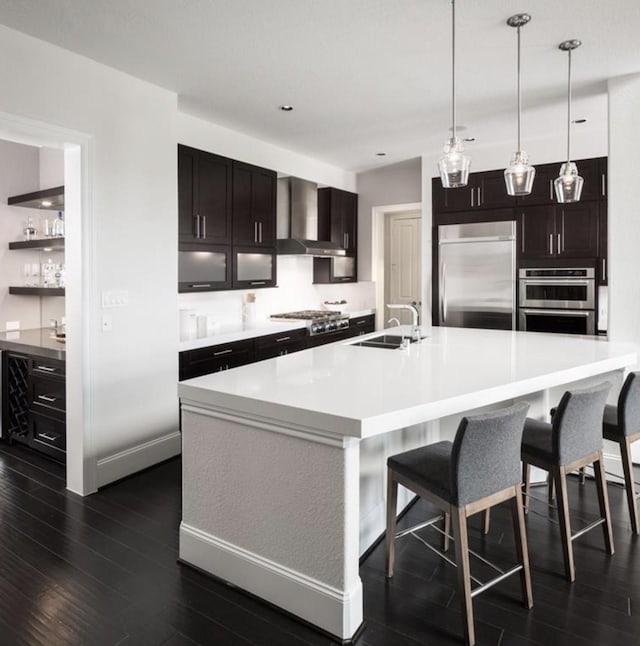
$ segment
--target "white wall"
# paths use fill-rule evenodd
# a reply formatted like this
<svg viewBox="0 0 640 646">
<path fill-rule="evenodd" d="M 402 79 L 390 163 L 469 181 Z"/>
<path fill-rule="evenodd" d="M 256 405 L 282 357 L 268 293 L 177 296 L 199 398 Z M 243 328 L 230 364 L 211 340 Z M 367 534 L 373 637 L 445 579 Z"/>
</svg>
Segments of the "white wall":
<svg viewBox="0 0 640 646">
<path fill-rule="evenodd" d="M 0 31 L 0 58 L 12 64 L 0 67 L 0 110 L 6 117 L 2 129 L 11 129 L 12 115 L 69 130 L 68 142 L 87 136 L 83 166 L 87 181 L 83 198 L 86 211 L 82 213 L 82 245 L 76 237 L 73 251 L 68 237 L 67 260 L 83 271 L 68 279 L 67 298 L 74 293 L 82 304 L 76 322 L 68 321 L 68 371 L 75 366 L 83 375 L 81 383 L 86 406 L 81 428 L 69 429 L 69 442 L 85 440 L 88 459 L 101 461 L 97 480 L 91 482 L 91 468 L 69 485 L 76 491 L 90 492 L 95 485 L 145 466 L 145 453 L 158 460 L 160 446 L 166 446 L 166 456 L 179 450 L 177 380 L 176 126 L 177 95 L 56 47 L 3 27 Z M 121 288 L 129 291 L 129 306 L 112 311 L 113 332 L 101 333 L 101 291 Z M 69 391 L 69 407 L 82 393 Z M 150 441 L 143 452 L 126 452 Z M 70 253 L 80 254 L 81 258 L 68 258 Z"/>
<path fill-rule="evenodd" d="M 417 158 L 357 174 L 356 188 L 358 195 L 358 267 L 359 277 L 363 280 L 372 280 L 372 211 L 373 207 L 421 202 L 421 159 Z"/>
<path fill-rule="evenodd" d="M 640 166 L 637 156 L 637 146 L 640 141 L 640 122 L 637 115 L 640 110 L 640 74 L 609 81 L 609 130 L 608 209 L 609 227 L 608 231 L 609 291 L 609 338 L 614 341 L 630 341 L 640 346 L 640 281 L 638 281 L 640 240 L 640 202 L 638 198 L 638 187 L 640 183 Z"/>
<path fill-rule="evenodd" d="M 39 165 L 40 189 L 42 190 L 64 185 L 64 150 L 42 147 L 40 150 Z"/>
<path fill-rule="evenodd" d="M 351 191 L 355 191 L 355 174 L 337 167 L 295 152 L 183 113 L 179 113 L 177 119 L 177 142 L 237 160 L 275 170 L 282 175 L 289 175 L 309 180 L 321 184 Z"/>
</svg>

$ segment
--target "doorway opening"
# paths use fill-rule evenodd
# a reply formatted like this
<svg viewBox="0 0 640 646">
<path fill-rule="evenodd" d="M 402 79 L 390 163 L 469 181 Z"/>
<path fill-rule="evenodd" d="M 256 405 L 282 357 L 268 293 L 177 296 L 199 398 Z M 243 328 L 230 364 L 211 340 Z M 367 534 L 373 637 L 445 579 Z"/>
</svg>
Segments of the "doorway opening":
<svg viewBox="0 0 640 646">
<path fill-rule="evenodd" d="M 57 280 L 60 267 L 64 263 L 64 286 L 59 285 L 55 287 L 63 296 L 53 308 L 53 301 L 38 303 L 32 300 L 33 307 L 39 309 L 37 325 L 44 335 L 48 334 L 49 319 L 56 319 L 59 334 L 63 315 L 65 322 L 64 344 L 60 338 L 64 369 L 63 396 L 66 401 L 66 412 L 56 411 L 64 429 L 64 437 L 55 440 L 66 453 L 66 488 L 82 496 L 95 491 L 95 459 L 90 447 L 90 421 L 91 369 L 90 337 L 92 326 L 87 324 L 94 272 L 91 239 L 89 164 L 90 138 L 87 134 L 0 112 L 0 140 L 14 144 L 45 150 L 58 159 L 62 168 L 58 170 L 64 189 L 64 261 L 54 258 L 54 253 L 46 253 L 45 263 L 30 259 L 28 277 L 24 273 L 25 263 L 16 281 L 43 281 L 43 264 L 48 264 L 49 258 L 58 270 L 53 272 L 52 279 Z M 33 208 L 26 207 L 24 216 L 41 235 L 52 222 Z M 6 330 L 7 317 L 13 312 L 6 303 L 3 311 L 0 297 L 0 330 Z M 49 299 L 54 297 L 29 294 L 23 289 L 22 299 Z M 28 319 L 29 303 L 21 305 L 24 319 Z M 55 436 L 51 429 L 42 429 L 48 439 Z M 54 398 L 51 393 L 42 392 L 43 397 Z M 34 277 L 36 266 L 40 264 L 38 277 Z M 36 284 L 29 286 L 33 292 L 37 288 Z M 28 427 L 33 431 L 31 419 Z M 22 252 L 11 250 L 14 255 Z M 38 192 L 38 184 L 32 189 Z M 26 211 L 34 211 L 30 217 Z"/>
<path fill-rule="evenodd" d="M 391 315 L 386 305 L 391 302 L 416 304 L 421 314 L 420 323 L 428 324 L 423 311 L 423 263 L 422 243 L 423 235 L 422 209 L 420 202 L 376 207 L 372 211 L 372 275 L 376 284 L 376 329 L 388 328 L 388 319 L 392 316 L 398 318 L 402 324 L 411 322 L 409 313 L 397 309 Z"/>
</svg>

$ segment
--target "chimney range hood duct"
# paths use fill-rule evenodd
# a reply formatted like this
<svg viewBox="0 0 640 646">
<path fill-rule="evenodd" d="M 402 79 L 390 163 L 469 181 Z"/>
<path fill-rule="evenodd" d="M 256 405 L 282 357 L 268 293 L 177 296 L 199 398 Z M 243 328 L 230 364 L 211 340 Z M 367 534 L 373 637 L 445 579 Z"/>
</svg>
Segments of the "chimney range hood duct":
<svg viewBox="0 0 640 646">
<path fill-rule="evenodd" d="M 278 178 L 277 209 L 277 253 L 283 255 L 290 254 L 322 257 L 345 256 L 346 250 L 334 242 L 317 240 L 318 230 L 317 184 L 294 177 Z"/>
</svg>

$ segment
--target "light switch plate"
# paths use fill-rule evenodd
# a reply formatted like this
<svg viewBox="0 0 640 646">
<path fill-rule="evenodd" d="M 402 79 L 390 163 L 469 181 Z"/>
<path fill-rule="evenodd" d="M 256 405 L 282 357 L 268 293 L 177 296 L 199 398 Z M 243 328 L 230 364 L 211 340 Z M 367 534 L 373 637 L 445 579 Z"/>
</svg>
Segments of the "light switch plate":
<svg viewBox="0 0 640 646">
<path fill-rule="evenodd" d="M 103 309 L 128 306 L 129 303 L 128 290 L 110 290 L 108 291 L 103 291 L 101 296 L 102 300 L 102 307 Z"/>
</svg>

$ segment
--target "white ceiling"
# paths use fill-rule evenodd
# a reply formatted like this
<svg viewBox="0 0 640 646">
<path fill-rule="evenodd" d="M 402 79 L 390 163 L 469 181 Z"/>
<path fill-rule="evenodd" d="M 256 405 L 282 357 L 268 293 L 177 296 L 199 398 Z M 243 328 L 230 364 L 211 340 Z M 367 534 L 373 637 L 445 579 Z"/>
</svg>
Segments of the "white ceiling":
<svg viewBox="0 0 640 646">
<path fill-rule="evenodd" d="M 450 115 L 450 2 L 444 0 L 118 0 L 0 0 L 0 23 L 58 45 L 178 93 L 181 110 L 351 170 L 360 170 L 439 150 L 447 134 Z M 606 91 L 606 78 L 640 71 L 640 2 L 636 0 L 530 0 L 526 3 L 503 0 L 457 0 L 459 120 L 480 143 L 495 140 L 513 141 L 515 125 L 515 31 L 504 24 L 509 15 L 528 10 L 533 20 L 523 30 L 524 148 L 528 137 L 563 131 L 566 55 L 556 50 L 559 41 L 579 37 L 584 45 L 573 55 L 577 118 L 603 119 L 592 98 Z M 277 108 L 287 102 L 296 108 L 287 114 Z M 383 159 L 374 155 L 382 150 L 388 154 Z"/>
</svg>

